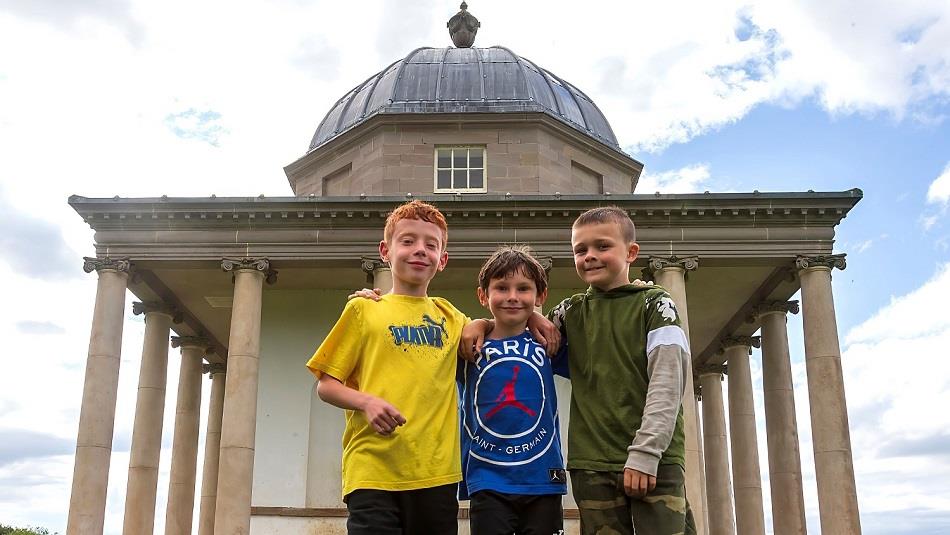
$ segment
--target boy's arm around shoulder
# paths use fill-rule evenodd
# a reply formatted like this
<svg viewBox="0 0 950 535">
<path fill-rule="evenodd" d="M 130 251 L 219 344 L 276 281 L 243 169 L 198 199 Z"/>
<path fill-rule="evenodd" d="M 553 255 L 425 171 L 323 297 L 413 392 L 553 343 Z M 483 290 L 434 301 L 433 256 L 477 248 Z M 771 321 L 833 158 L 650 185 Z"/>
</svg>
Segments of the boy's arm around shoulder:
<svg viewBox="0 0 950 535">
<path fill-rule="evenodd" d="M 687 374 L 691 372 L 689 346 L 686 335 L 680 325 L 680 320 L 674 303 L 666 291 L 660 289 L 650 292 L 646 299 L 647 313 L 647 327 L 646 344 L 648 385 L 641 425 L 628 449 L 628 457 L 625 467 L 655 476 L 660 459 L 671 441 L 683 397 Z"/>
</svg>

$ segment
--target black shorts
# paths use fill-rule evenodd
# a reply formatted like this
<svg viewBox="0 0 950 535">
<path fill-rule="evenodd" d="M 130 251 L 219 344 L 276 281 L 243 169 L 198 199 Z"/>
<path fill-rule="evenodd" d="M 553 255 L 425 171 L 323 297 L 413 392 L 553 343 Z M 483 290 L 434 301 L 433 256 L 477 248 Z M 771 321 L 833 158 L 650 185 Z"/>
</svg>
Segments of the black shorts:
<svg viewBox="0 0 950 535">
<path fill-rule="evenodd" d="M 416 534 L 447 535 L 456 535 L 458 530 L 458 516 L 457 483 L 422 489 L 402 491 L 390 491 L 370 489 L 358 489 L 347 495 L 344 500 L 348 510 L 347 530 L 350 535 L 412 535 Z"/>
<path fill-rule="evenodd" d="M 526 495 L 508 494 L 485 490 L 477 492 L 471 496 L 470 515 L 470 527 L 472 535 L 556 535 L 563 534 L 562 495 Z"/>
</svg>

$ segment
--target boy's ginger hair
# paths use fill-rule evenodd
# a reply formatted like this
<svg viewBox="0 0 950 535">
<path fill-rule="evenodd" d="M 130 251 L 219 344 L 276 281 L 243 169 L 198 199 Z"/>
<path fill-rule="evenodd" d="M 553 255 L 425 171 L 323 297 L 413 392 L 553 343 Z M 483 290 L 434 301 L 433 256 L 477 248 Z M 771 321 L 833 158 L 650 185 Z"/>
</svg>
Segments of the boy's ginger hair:
<svg viewBox="0 0 950 535">
<path fill-rule="evenodd" d="M 442 250 L 446 250 L 448 235 L 447 224 L 444 215 L 434 206 L 425 202 L 417 200 L 414 200 L 401 205 L 392 211 L 387 218 L 384 229 L 384 240 L 389 243 L 393 235 L 396 223 L 405 219 L 413 219 L 428 222 L 436 225 L 442 231 Z"/>
<path fill-rule="evenodd" d="M 572 228 L 594 224 L 612 223 L 618 225 L 622 236 L 627 243 L 632 243 L 636 242 L 636 232 L 634 223 L 625 210 L 615 206 L 605 206 L 591 209 L 581 214 L 573 223 Z"/>
</svg>

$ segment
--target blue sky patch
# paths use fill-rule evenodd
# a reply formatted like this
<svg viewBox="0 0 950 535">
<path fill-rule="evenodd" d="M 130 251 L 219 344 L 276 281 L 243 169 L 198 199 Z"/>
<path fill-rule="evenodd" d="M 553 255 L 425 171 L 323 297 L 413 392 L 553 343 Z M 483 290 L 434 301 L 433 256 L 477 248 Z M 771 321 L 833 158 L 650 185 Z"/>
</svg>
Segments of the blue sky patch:
<svg viewBox="0 0 950 535">
<path fill-rule="evenodd" d="M 198 110 L 194 108 L 190 108 L 184 111 L 167 115 L 165 119 L 165 124 L 172 133 L 182 139 L 192 139 L 202 141 L 218 148 L 221 137 L 228 132 L 220 123 L 222 117 L 220 113 L 212 110 Z"/>
</svg>

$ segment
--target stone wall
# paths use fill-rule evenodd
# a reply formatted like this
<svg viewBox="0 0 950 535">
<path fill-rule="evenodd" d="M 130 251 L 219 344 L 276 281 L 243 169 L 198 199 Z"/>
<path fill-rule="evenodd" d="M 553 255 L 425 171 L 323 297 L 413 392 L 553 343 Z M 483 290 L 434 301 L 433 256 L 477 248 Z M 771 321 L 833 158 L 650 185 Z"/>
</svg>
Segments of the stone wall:
<svg viewBox="0 0 950 535">
<path fill-rule="evenodd" d="M 313 160 L 296 170 L 288 171 L 296 196 L 335 196 L 433 194 L 435 149 L 440 146 L 483 146 L 486 150 L 488 193 L 536 194 L 569 194 L 630 193 L 635 173 L 592 149 L 537 123 L 523 122 L 483 124 L 454 122 L 438 124 L 383 124 L 350 138 L 320 149 L 321 154 L 304 156 Z M 584 180 L 575 180 L 573 167 L 578 165 L 590 175 Z"/>
</svg>

